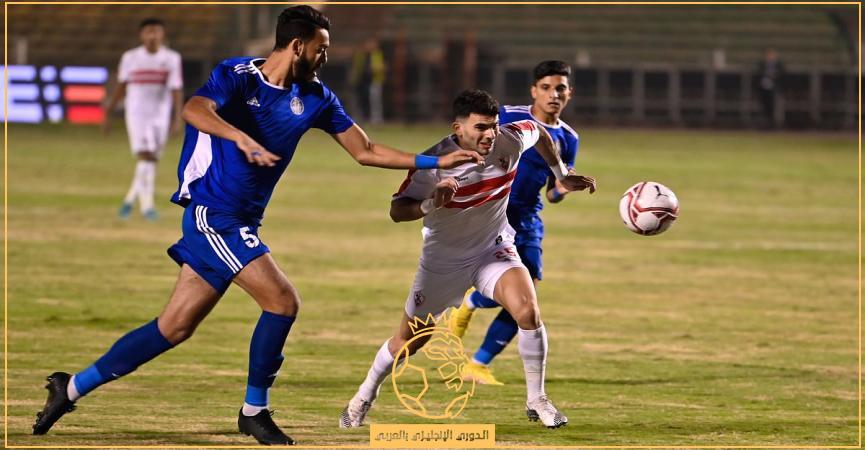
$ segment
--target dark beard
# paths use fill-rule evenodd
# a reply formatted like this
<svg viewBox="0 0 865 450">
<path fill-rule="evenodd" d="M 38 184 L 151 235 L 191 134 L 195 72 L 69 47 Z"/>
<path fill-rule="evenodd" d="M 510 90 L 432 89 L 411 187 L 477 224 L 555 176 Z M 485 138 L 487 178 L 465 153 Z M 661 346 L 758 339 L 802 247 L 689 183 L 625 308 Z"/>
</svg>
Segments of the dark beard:
<svg viewBox="0 0 865 450">
<path fill-rule="evenodd" d="M 303 58 L 299 58 L 295 65 L 295 74 L 296 78 L 303 80 L 309 80 L 312 76 L 312 72 L 313 72 L 311 64 L 307 60 Z"/>
</svg>

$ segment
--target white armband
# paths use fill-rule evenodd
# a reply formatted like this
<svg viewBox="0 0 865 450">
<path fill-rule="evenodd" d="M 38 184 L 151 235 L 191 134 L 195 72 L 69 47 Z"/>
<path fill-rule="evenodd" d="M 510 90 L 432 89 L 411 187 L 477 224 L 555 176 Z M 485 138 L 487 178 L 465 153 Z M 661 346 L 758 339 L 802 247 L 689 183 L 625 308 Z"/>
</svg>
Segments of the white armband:
<svg viewBox="0 0 865 450">
<path fill-rule="evenodd" d="M 434 199 L 430 198 L 423 200 L 420 205 L 420 209 L 423 215 L 425 216 L 427 215 L 435 209 L 436 209 L 434 205 Z"/>
<path fill-rule="evenodd" d="M 559 161 L 558 165 L 550 166 L 552 172 L 558 181 L 560 181 L 569 173 L 567 166 L 561 161 Z"/>
</svg>

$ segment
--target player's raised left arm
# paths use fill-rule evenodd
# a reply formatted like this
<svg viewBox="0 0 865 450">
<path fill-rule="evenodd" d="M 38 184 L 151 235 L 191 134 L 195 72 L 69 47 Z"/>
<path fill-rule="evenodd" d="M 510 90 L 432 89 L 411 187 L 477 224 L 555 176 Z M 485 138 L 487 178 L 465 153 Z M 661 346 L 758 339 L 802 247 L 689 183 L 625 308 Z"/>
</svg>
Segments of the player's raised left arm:
<svg viewBox="0 0 865 450">
<path fill-rule="evenodd" d="M 549 166 L 558 182 L 565 188 L 570 191 L 580 191 L 588 188 L 590 193 L 594 193 L 596 189 L 596 182 L 594 178 L 589 176 L 577 175 L 570 172 L 567 167 L 561 159 L 559 154 L 550 135 L 543 126 L 537 125 L 539 136 L 538 140 L 535 144 L 535 148 Z"/>
<path fill-rule="evenodd" d="M 475 151 L 459 150 L 440 157 L 420 155 L 404 152 L 382 144 L 372 142 L 366 134 L 356 123 L 344 131 L 331 136 L 361 165 L 395 169 L 413 169 L 452 168 L 468 162 L 483 163 L 483 157 Z"/>
</svg>

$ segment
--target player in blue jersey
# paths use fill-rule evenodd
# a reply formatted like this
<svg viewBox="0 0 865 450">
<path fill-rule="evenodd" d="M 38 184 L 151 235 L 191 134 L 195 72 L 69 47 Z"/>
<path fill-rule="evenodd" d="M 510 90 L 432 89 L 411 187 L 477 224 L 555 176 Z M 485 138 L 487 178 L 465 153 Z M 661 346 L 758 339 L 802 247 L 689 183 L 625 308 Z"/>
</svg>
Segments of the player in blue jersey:
<svg viewBox="0 0 865 450">
<path fill-rule="evenodd" d="M 515 244 L 523 264 L 527 267 L 535 285 L 542 279 L 542 243 L 544 228 L 539 214 L 543 207 L 540 191 L 545 188 L 545 197 L 551 203 L 559 203 L 570 192 L 556 180 L 548 166 L 533 147 L 526 152 L 520 160 L 510 195 L 507 213 L 509 223 L 516 231 Z M 542 124 L 556 143 L 562 160 L 569 169 L 573 168 L 579 144 L 579 135 L 559 118 L 570 98 L 572 90 L 569 83 L 570 67 L 563 61 L 543 61 L 533 69 L 534 82 L 531 88 L 533 104 L 525 106 L 503 106 L 499 112 L 500 122 L 504 124 L 529 119 Z M 464 371 L 464 377 L 483 384 L 501 385 L 488 367 L 491 362 L 517 334 L 518 327 L 516 322 L 506 310 L 502 309 L 490 325 L 483 342 Z M 449 325 L 454 333 L 462 338 L 476 308 L 493 308 L 501 305 L 474 290 L 452 315 Z"/>
<path fill-rule="evenodd" d="M 33 434 L 45 434 L 64 413 L 74 410 L 76 401 L 101 385 L 125 375 L 189 338 L 233 282 L 246 291 L 263 309 L 251 338 L 246 395 L 238 417 L 239 430 L 263 444 L 291 445 L 295 443 L 272 420 L 267 397 L 283 360 L 282 349 L 299 309 L 299 294 L 273 259 L 257 232 L 275 185 L 290 162 L 300 139 L 310 127 L 327 131 L 359 164 L 390 168 L 449 168 L 472 161 L 483 162 L 478 152 L 462 150 L 440 158 L 406 153 L 372 142 L 344 111 L 338 99 L 315 75 L 327 59 L 330 22 L 324 15 L 305 4 L 285 9 L 278 18 L 274 51 L 266 58 L 234 58 L 221 62 L 213 71 L 208 82 L 184 105 L 183 118 L 189 123 L 179 165 L 179 188 L 171 200 L 185 207 L 181 239 L 167 251 L 181 267 L 175 288 L 165 308 L 156 319 L 124 335 L 95 363 L 74 375 L 58 371 L 48 377 L 48 398 L 33 427 Z"/>
</svg>

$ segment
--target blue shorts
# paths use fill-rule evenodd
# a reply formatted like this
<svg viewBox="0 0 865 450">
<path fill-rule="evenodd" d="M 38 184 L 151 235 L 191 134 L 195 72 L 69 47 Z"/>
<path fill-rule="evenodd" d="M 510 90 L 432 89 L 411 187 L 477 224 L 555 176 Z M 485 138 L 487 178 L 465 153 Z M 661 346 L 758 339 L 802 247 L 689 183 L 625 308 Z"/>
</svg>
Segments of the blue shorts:
<svg viewBox="0 0 865 450">
<path fill-rule="evenodd" d="M 536 244 L 534 243 L 523 245 L 517 245 L 517 251 L 523 264 L 525 265 L 533 279 L 542 280 L 542 250 L 539 239 Z"/>
<path fill-rule="evenodd" d="M 235 215 L 207 209 L 208 207 L 191 203 L 186 207 L 182 221 L 183 237 L 167 251 L 170 257 L 180 265 L 187 264 L 221 294 L 225 292 L 236 275 L 250 262 L 263 254 L 268 253 L 269 249 L 257 236 L 258 222 Z"/>
</svg>

